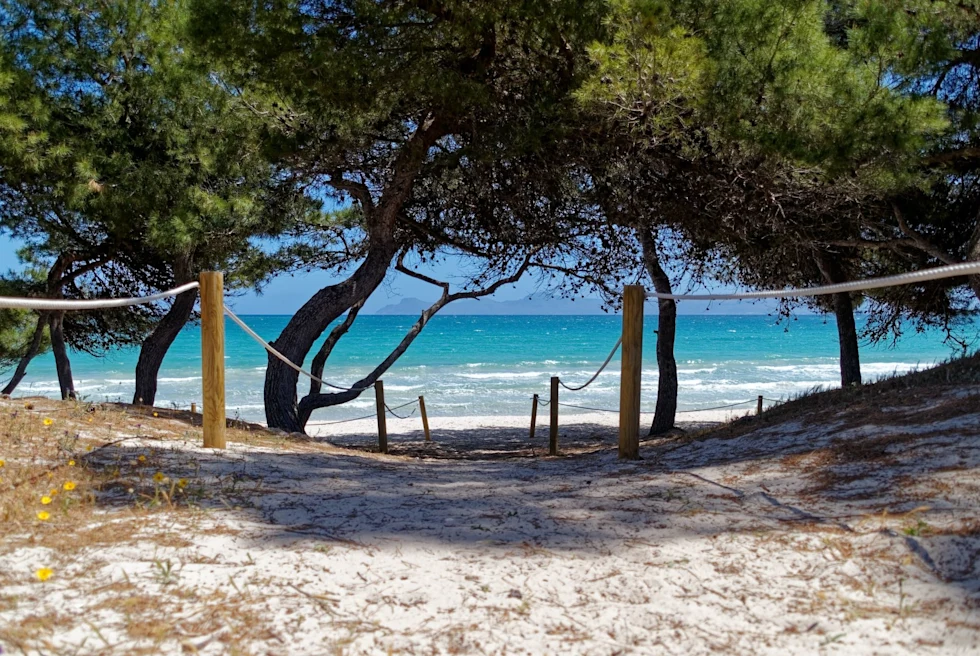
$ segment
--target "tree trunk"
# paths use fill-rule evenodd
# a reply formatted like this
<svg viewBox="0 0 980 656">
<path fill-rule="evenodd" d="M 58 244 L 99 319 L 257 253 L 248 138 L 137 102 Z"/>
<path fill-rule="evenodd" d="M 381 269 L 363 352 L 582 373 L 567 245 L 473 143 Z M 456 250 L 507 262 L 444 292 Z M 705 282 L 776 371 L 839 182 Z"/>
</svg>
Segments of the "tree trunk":
<svg viewBox="0 0 980 656">
<path fill-rule="evenodd" d="M 852 298 L 850 293 L 839 293 L 832 295 L 834 309 L 838 331 L 840 354 L 840 368 L 842 387 L 862 384 L 861 375 L 858 339 L 854 314 L 854 307 Z M 818 266 L 827 284 L 837 284 L 847 281 L 837 261 L 833 259 L 833 255 L 819 253 L 816 258 Z"/>
<path fill-rule="evenodd" d="M 332 322 L 356 303 L 367 298 L 381 284 L 398 249 L 394 238 L 396 222 L 415 185 L 416 177 L 431 147 L 443 136 L 452 132 L 452 124 L 430 114 L 421 121 L 413 135 L 403 146 L 390 165 L 391 175 L 376 204 L 367 186 L 338 178 L 337 182 L 357 200 L 365 214 L 369 243 L 367 257 L 350 278 L 338 284 L 321 289 L 294 315 L 272 346 L 294 364 L 301 364 L 317 339 Z M 270 354 L 265 380 L 264 395 L 267 426 L 290 432 L 302 432 L 297 400 L 298 372 Z"/>
<path fill-rule="evenodd" d="M 656 349 L 659 376 L 657 400 L 654 418 L 649 434 L 653 435 L 666 433 L 674 427 L 676 416 L 678 389 L 677 368 L 674 353 L 674 347 L 676 328 L 676 301 L 661 298 L 658 302 L 658 325 Z M 670 279 L 661 266 L 655 235 L 649 228 L 639 229 L 645 267 L 653 283 L 655 291 L 659 293 L 672 294 Z"/>
<path fill-rule="evenodd" d="M 186 324 L 191 315 L 199 293 L 195 288 L 177 296 L 169 310 L 142 343 L 135 374 L 135 388 L 133 404 L 154 405 L 157 390 L 159 370 L 168 351 L 181 330 Z M 188 258 L 182 258 L 174 266 L 174 282 L 178 286 L 191 281 L 192 273 Z"/>
<path fill-rule="evenodd" d="M 0 393 L 4 395 L 11 395 L 26 374 L 28 365 L 39 352 L 42 344 L 44 329 L 47 323 L 47 313 L 41 312 L 38 317 L 36 328 L 30 346 L 20 360 L 11 379 Z"/>
<path fill-rule="evenodd" d="M 334 328 L 314 358 L 310 370 L 313 375 L 322 379 L 324 367 L 333 349 L 342 337 L 349 331 L 366 299 L 354 304 L 349 310 L 345 320 Z M 298 407 L 299 419 L 304 431 L 314 408 L 301 402 Z M 310 391 L 307 397 L 314 397 L 321 393 L 322 387 L 319 381 L 310 379 Z"/>
<path fill-rule="evenodd" d="M 63 320 L 64 312 L 54 312 L 49 315 L 49 329 L 61 394 L 61 398 L 64 400 L 77 398 L 74 386 L 70 362 L 64 340 L 63 329 Z"/>
<path fill-rule="evenodd" d="M 840 346 L 840 365 L 842 386 L 860 385 L 862 381 L 861 376 L 858 339 L 851 296 L 847 293 L 833 294 Z"/>
<path fill-rule="evenodd" d="M 278 338 L 272 345 L 293 363 L 299 364 L 303 362 L 313 345 L 329 324 L 359 301 L 368 297 L 383 281 L 397 249 L 392 239 L 382 239 L 373 243 L 365 260 L 350 278 L 338 284 L 321 289 L 293 316 Z M 267 426 L 289 432 L 303 432 L 297 405 L 298 372 L 270 354 L 264 386 L 264 397 Z"/>
</svg>

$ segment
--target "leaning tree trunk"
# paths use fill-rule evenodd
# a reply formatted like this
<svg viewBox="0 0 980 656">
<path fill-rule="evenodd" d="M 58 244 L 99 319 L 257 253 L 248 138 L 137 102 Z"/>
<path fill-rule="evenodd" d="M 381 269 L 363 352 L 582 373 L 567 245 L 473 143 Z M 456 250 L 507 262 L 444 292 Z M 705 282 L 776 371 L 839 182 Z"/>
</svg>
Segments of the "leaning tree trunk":
<svg viewBox="0 0 980 656">
<path fill-rule="evenodd" d="M 365 213 L 369 243 L 367 257 L 350 278 L 340 283 L 321 289 L 294 315 L 273 345 L 283 355 L 294 364 L 302 363 L 318 338 L 331 323 L 360 300 L 365 299 L 381 284 L 398 249 L 395 239 L 395 226 L 402 209 L 411 195 L 417 175 L 430 150 L 441 137 L 451 133 L 452 124 L 430 114 L 422 122 L 390 164 L 391 177 L 376 203 L 365 185 L 348 181 L 337 180 L 357 200 Z M 298 372 L 270 354 L 265 380 L 264 395 L 267 426 L 290 432 L 302 432 L 297 397 Z"/>
<path fill-rule="evenodd" d="M 64 312 L 53 312 L 49 317 L 49 328 L 53 353 L 55 360 L 62 400 L 78 398 L 74 387 L 70 362 L 65 344 L 63 330 L 63 322 Z"/>
<path fill-rule="evenodd" d="M 397 249 L 392 239 L 380 239 L 371 245 L 366 259 L 350 278 L 338 284 L 323 288 L 298 310 L 272 345 L 289 360 L 298 364 L 303 362 L 313 345 L 329 324 L 359 301 L 368 297 L 383 281 Z M 268 360 L 264 389 L 264 397 L 267 425 L 272 428 L 299 433 L 303 431 L 297 403 L 298 372 L 270 354 Z"/>
<path fill-rule="evenodd" d="M 170 309 L 142 343 L 135 374 L 135 388 L 133 404 L 153 405 L 157 391 L 159 371 L 166 355 L 176 338 L 191 316 L 198 294 L 197 288 L 178 295 Z M 179 286 L 191 280 L 192 274 L 188 261 L 184 260 L 175 267 L 174 281 Z"/>
<path fill-rule="evenodd" d="M 366 299 L 356 303 L 350 308 L 344 321 L 334 328 L 312 361 L 310 372 L 318 378 L 322 379 L 325 364 L 333 349 L 342 337 L 349 331 Z M 298 407 L 300 423 L 304 431 L 314 409 L 312 405 L 304 405 L 301 401 Z M 320 381 L 311 379 L 309 397 L 319 395 L 323 389 Z"/>
<path fill-rule="evenodd" d="M 658 325 L 656 351 L 659 375 L 657 399 L 654 418 L 649 435 L 663 434 L 674 427 L 676 416 L 678 389 L 677 368 L 674 353 L 676 326 L 676 301 L 668 299 L 659 299 L 658 304 Z M 670 279 L 662 268 L 654 235 L 648 228 L 639 230 L 643 254 L 644 264 L 653 283 L 655 291 L 659 293 L 672 294 Z"/>
<path fill-rule="evenodd" d="M 43 333 L 48 320 L 45 312 L 39 314 L 35 330 L 30 344 L 27 350 L 18 363 L 13 376 L 0 393 L 4 395 L 11 395 L 26 374 L 28 365 L 40 351 L 41 346 L 43 339 Z"/>
<path fill-rule="evenodd" d="M 861 376 L 858 339 L 854 314 L 854 307 L 851 293 L 838 293 L 832 295 L 833 305 L 838 331 L 840 354 L 840 368 L 842 387 L 847 387 L 851 385 L 860 385 L 862 381 Z M 847 282 L 839 265 L 832 255 L 822 253 L 817 255 L 817 264 L 826 282 L 830 284 L 835 284 Z"/>
</svg>

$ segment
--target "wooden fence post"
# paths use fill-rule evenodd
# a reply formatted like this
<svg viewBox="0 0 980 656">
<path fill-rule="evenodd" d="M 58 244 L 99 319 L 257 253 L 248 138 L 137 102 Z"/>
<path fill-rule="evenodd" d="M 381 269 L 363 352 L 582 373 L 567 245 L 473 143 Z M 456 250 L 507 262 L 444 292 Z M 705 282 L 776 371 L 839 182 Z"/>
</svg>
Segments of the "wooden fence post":
<svg viewBox="0 0 980 656">
<path fill-rule="evenodd" d="M 424 396 L 419 395 L 419 404 L 426 442 L 431 441 L 431 438 L 427 414 L 425 406 Z"/>
<path fill-rule="evenodd" d="M 643 315 L 645 296 L 644 287 L 639 285 L 627 285 L 624 290 L 622 336 L 621 392 L 619 426 L 619 459 L 639 459 L 640 402 L 641 390 Z"/>
<path fill-rule="evenodd" d="M 382 380 L 377 380 L 375 384 L 376 400 L 378 428 L 379 448 L 380 453 L 388 453 L 385 407 L 383 384 Z"/>
<path fill-rule="evenodd" d="M 764 399 L 762 395 L 759 395 L 757 399 L 757 415 L 761 415 L 763 411 L 763 401 Z"/>
<path fill-rule="evenodd" d="M 200 277 L 202 357 L 203 413 L 202 419 L 204 447 L 224 449 L 226 445 L 225 436 L 226 417 L 225 412 L 225 392 L 223 274 L 219 272 L 201 272 Z"/>
<path fill-rule="evenodd" d="M 197 406 L 196 402 L 192 402 L 190 407 L 190 411 L 193 415 L 197 413 Z"/>
<path fill-rule="evenodd" d="M 558 453 L 558 409 L 559 387 L 559 377 L 551 377 L 551 383 L 550 406 L 550 416 L 549 455 L 556 456 Z"/>
<path fill-rule="evenodd" d="M 534 394 L 532 401 L 532 410 L 531 417 L 530 432 L 529 439 L 533 440 L 535 436 L 536 424 L 537 413 L 539 397 L 538 394 Z"/>
</svg>

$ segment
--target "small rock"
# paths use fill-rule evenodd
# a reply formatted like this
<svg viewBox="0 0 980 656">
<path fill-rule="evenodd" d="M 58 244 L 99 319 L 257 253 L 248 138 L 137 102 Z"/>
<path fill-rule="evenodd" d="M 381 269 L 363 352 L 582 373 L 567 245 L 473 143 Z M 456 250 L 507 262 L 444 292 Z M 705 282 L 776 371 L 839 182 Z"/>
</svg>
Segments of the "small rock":
<svg viewBox="0 0 980 656">
<path fill-rule="evenodd" d="M 514 599 L 523 599 L 523 595 L 519 590 L 515 589 L 511 589 L 508 593 L 507 597 Z"/>
</svg>

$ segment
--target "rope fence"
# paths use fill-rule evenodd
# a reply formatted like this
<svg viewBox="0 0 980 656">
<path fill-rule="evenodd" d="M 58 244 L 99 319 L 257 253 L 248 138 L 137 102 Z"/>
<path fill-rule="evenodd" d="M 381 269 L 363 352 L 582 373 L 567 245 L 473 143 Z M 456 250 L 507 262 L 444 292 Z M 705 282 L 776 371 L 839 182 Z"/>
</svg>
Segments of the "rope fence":
<svg viewBox="0 0 980 656">
<path fill-rule="evenodd" d="M 551 410 L 549 453 L 557 456 L 558 406 L 620 414 L 619 456 L 625 459 L 638 459 L 639 415 L 646 414 L 640 410 L 642 362 L 643 304 L 647 299 L 666 299 L 680 301 L 744 300 L 812 296 L 854 292 L 961 276 L 980 275 L 980 260 L 885 277 L 809 288 L 773 290 L 728 294 L 666 294 L 648 292 L 638 285 L 626 285 L 623 297 L 623 332 L 594 375 L 580 385 L 568 385 L 557 376 L 552 376 L 550 399 L 542 402 L 536 393 L 533 398 L 531 432 L 533 439 L 538 404 Z M 148 304 L 200 289 L 204 447 L 224 448 L 226 427 L 224 361 L 224 315 L 229 318 L 270 354 L 300 374 L 326 387 L 343 392 L 364 392 L 371 386 L 349 387 L 324 380 L 293 362 L 255 332 L 224 303 L 223 275 L 219 272 L 202 272 L 199 282 L 191 282 L 172 289 L 143 297 L 107 299 L 56 299 L 0 297 L 0 309 L 24 309 L 44 312 L 120 308 Z M 586 389 L 602 374 L 621 348 L 622 371 L 620 379 L 620 409 L 614 410 L 558 402 L 559 387 L 574 392 Z M 386 415 L 406 420 L 420 409 L 426 440 L 431 440 L 424 397 L 391 408 L 384 400 L 383 381 L 374 382 L 377 412 L 372 415 L 330 422 L 324 425 L 341 424 L 376 417 L 378 421 L 379 450 L 387 454 Z M 676 411 L 679 414 L 727 409 L 754 403 L 750 400 L 707 408 Z M 754 401 L 760 414 L 764 402 L 781 403 L 760 395 Z M 416 405 L 409 414 L 403 416 L 394 411 Z"/>
<path fill-rule="evenodd" d="M 742 300 L 815 296 L 868 290 L 960 276 L 980 274 L 980 262 L 966 262 L 957 264 L 944 266 L 892 276 L 855 281 L 810 288 L 800 288 L 784 290 L 770 290 L 729 294 L 667 294 L 655 292 L 646 292 L 646 298 L 681 301 Z"/>
<path fill-rule="evenodd" d="M 199 288 L 200 284 L 196 282 L 191 282 L 173 289 L 144 297 L 111 299 L 97 299 L 75 300 L 52 299 L 9 297 L 0 297 L 0 309 L 24 309 L 42 311 L 73 311 L 95 309 L 104 309 L 137 306 L 147 304 L 178 295 L 191 290 Z"/>
<path fill-rule="evenodd" d="M 559 379 L 559 382 L 561 386 L 570 391 L 579 391 L 587 387 L 598 378 L 598 377 L 610 362 L 622 343 L 622 337 L 620 337 L 609 354 L 606 359 L 593 376 L 582 385 L 574 387 L 569 386 Z"/>
<path fill-rule="evenodd" d="M 260 336 L 252 329 L 226 305 L 223 305 L 224 313 L 246 333 L 258 343 L 269 353 L 299 373 L 320 384 L 341 391 L 364 391 L 367 387 L 360 388 L 346 387 L 334 384 L 324 380 L 303 369 L 277 350 Z"/>
<path fill-rule="evenodd" d="M 731 408 L 745 405 L 757 403 L 757 399 L 751 399 L 746 401 L 706 408 L 698 408 L 686 410 L 677 410 L 674 414 L 683 414 L 712 411 Z M 558 406 L 598 412 L 619 413 L 618 409 L 599 408 L 559 402 Z M 779 404 L 785 401 L 765 398 L 763 400 L 773 403 Z M 538 400 L 539 405 L 547 406 L 551 403 Z M 656 414 L 652 411 L 642 411 L 641 414 Z"/>
</svg>

